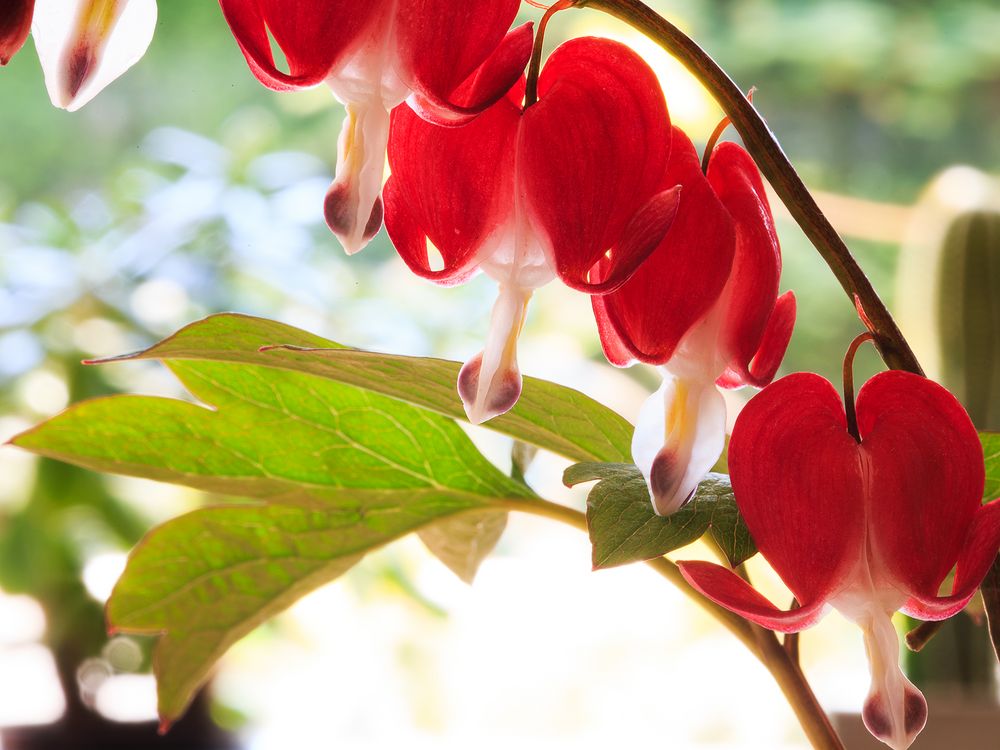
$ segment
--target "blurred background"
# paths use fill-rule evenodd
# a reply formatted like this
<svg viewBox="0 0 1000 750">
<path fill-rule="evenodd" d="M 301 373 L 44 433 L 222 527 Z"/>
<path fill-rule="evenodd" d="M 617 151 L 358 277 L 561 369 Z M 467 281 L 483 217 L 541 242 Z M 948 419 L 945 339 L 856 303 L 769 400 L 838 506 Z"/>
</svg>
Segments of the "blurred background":
<svg viewBox="0 0 1000 750">
<path fill-rule="evenodd" d="M 3 447 L 0 452 L 0 730 L 4 747 L 135 747 L 348 748 L 501 746 L 516 741 L 528 748 L 635 747 L 804 748 L 806 742 L 768 674 L 711 620 L 641 566 L 591 574 L 586 537 L 535 519 L 513 518 L 500 546 L 470 589 L 409 538 L 369 557 L 344 579 L 309 596 L 235 647 L 224 659 L 209 693 L 166 740 L 154 734 L 155 694 L 147 642 L 104 635 L 101 608 L 132 544 L 152 525 L 199 505 L 206 497 L 184 488 L 87 473 Z M 257 84 L 213 3 L 161 2 L 155 41 L 142 61 L 76 115 L 51 107 L 30 40 L 0 78 L 0 441 L 82 398 L 122 391 L 184 396 L 169 375 L 152 362 L 82 368 L 79 360 L 138 349 L 206 314 L 226 309 L 271 317 L 361 348 L 464 360 L 481 347 L 494 294 L 485 276 L 455 289 L 440 289 L 409 274 L 383 233 L 360 255 L 347 259 L 322 221 L 321 202 L 332 172 L 342 111 L 325 89 L 278 95 Z M 990 385 L 936 343 L 941 329 L 958 341 L 971 314 L 940 320 L 965 299 L 967 279 L 996 277 L 997 262 L 959 263 L 949 283 L 940 269 L 980 232 L 954 230 L 954 217 L 997 210 L 996 185 L 983 173 L 1000 172 L 1000 14 L 994 1 L 815 0 L 657 0 L 652 5 L 695 37 L 743 88 L 758 87 L 754 101 L 881 293 L 901 315 L 930 371 L 970 398 Z M 521 345 L 521 371 L 577 387 L 631 418 L 658 378 L 642 367 L 620 372 L 604 363 L 587 300 L 553 283 L 535 296 Z M 844 349 L 861 327 L 849 302 L 797 227 L 776 206 L 785 262 L 782 286 L 796 290 L 800 317 L 783 371 L 812 370 L 836 379 Z M 673 120 L 702 145 L 722 114 L 694 80 L 655 46 L 592 10 L 557 15 L 549 40 L 594 33 L 625 41 L 641 52 L 661 76 Z M 861 632 L 834 614 L 803 637 L 803 663 L 824 706 L 856 713 L 868 688 Z M 993 697 L 993 661 L 979 645 L 960 658 L 947 651 L 940 661 L 962 664 L 960 694 Z M 587 489 L 563 489 L 560 460 L 542 455 L 527 478 L 544 497 L 582 507 Z M 489 457 L 509 462 L 510 444 L 482 429 L 473 434 Z M 789 596 L 757 559 L 751 571 L 780 602 Z M 880 366 L 867 351 L 856 369 L 859 383 Z M 971 644 L 977 631 L 969 618 L 957 641 Z M 540 13 L 525 6 L 523 21 Z"/>
</svg>

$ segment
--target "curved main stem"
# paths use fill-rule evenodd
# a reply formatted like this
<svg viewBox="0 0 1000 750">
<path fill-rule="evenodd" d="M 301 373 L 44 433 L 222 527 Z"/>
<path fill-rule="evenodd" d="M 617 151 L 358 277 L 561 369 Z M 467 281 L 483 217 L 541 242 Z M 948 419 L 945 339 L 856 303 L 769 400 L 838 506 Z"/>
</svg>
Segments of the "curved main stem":
<svg viewBox="0 0 1000 750">
<path fill-rule="evenodd" d="M 708 599 L 688 584 L 675 564 L 664 556 L 646 561 L 647 565 L 669 581 L 683 593 L 705 610 L 731 632 L 759 659 L 772 675 L 788 701 L 809 740 L 816 750 L 845 750 L 800 668 L 771 631 L 751 623 Z M 541 499 L 506 498 L 496 502 L 506 510 L 523 512 L 556 520 L 588 533 L 586 515 L 569 507 Z"/>
<path fill-rule="evenodd" d="M 686 67 L 716 99 L 741 136 L 748 151 L 798 224 L 822 256 L 850 298 L 857 298 L 872 324 L 881 356 L 889 367 L 924 374 L 916 358 L 885 305 L 839 235 L 819 208 L 765 122 L 739 88 L 713 59 L 690 38 L 639 0 L 576 0 L 574 6 L 600 10 L 624 21 L 660 45 Z"/>
</svg>

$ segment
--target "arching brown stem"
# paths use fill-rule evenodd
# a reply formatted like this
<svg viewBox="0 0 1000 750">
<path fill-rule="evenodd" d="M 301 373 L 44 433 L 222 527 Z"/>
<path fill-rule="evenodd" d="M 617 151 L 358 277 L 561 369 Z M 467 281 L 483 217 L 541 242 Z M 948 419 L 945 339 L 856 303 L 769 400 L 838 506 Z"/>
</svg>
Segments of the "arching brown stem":
<svg viewBox="0 0 1000 750">
<path fill-rule="evenodd" d="M 621 19 L 659 44 L 687 68 L 716 99 L 742 138 L 746 148 L 791 214 L 824 259 L 851 300 L 857 296 L 873 326 L 876 345 L 885 363 L 891 368 L 923 374 L 919 363 L 885 305 L 839 235 L 821 211 L 765 122 L 739 88 L 713 59 L 690 38 L 639 0 L 573 0 L 574 7 L 596 9 Z"/>
</svg>

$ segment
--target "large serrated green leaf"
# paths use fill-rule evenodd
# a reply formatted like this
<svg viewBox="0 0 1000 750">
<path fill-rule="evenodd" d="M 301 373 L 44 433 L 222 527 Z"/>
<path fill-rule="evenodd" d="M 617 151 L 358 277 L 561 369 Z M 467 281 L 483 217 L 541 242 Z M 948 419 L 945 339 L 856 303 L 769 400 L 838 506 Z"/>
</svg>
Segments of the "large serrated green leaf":
<svg viewBox="0 0 1000 750">
<path fill-rule="evenodd" d="M 119 396 L 84 402 L 15 438 L 14 444 L 37 453 L 94 469 L 167 481 L 254 500 L 256 504 L 205 509 L 173 521 L 151 532 L 132 554 L 127 570 L 109 602 L 109 624 L 120 631 L 161 634 L 156 659 L 162 717 L 176 719 L 218 658 L 235 640 L 312 588 L 344 572 L 368 550 L 461 512 L 488 512 L 499 498 L 534 498 L 529 487 L 502 474 L 478 452 L 462 429 L 450 419 L 374 392 L 290 370 L 234 363 L 189 360 L 167 362 L 194 395 L 211 408 L 173 399 Z"/>
<path fill-rule="evenodd" d="M 984 491 L 984 500 L 988 501 L 1000 497 L 1000 433 L 986 432 L 979 433 L 984 452 L 986 480 Z"/>
<path fill-rule="evenodd" d="M 590 464 L 576 464 L 565 471 L 564 481 L 568 486 L 598 479 L 588 498 L 587 518 L 593 549 L 592 563 L 596 570 L 655 558 L 691 543 L 709 532 L 734 567 L 757 552 L 736 506 L 728 476 L 714 473 L 708 474 L 698 487 L 693 498 L 674 514 L 668 517 L 658 516 L 654 513 L 645 481 L 638 468 L 630 464 Z"/>
<path fill-rule="evenodd" d="M 166 722 L 179 717 L 218 659 L 237 640 L 311 590 L 339 576 L 357 562 L 370 547 L 406 533 L 442 511 L 440 504 L 417 497 L 403 513 L 397 505 L 366 509 L 367 534 L 359 535 L 357 514 L 282 506 L 239 506 L 207 508 L 190 513 L 154 529 L 132 552 L 129 562 L 107 605 L 108 622 L 115 631 L 160 636 L 154 656 L 160 716 Z"/>
<path fill-rule="evenodd" d="M 200 360 L 246 363 L 307 373 L 400 399 L 456 419 L 466 419 L 455 385 L 461 363 L 435 359 L 382 354 L 349 349 L 287 325 L 245 315 L 221 314 L 193 323 L 147 350 L 113 360 L 147 359 Z M 632 424 L 613 411 L 574 389 L 527 377 L 518 404 L 511 412 L 491 420 L 484 426 L 577 461 L 629 461 Z M 282 346 L 306 348 L 312 351 L 293 350 Z"/>
<path fill-rule="evenodd" d="M 84 402 L 15 438 L 12 443 L 37 453 L 93 469 L 172 482 L 224 494 L 265 499 L 271 502 L 302 503 L 330 488 L 401 494 L 418 489 L 435 489 L 478 497 L 526 496 L 527 487 L 503 475 L 476 450 L 463 431 L 450 420 L 378 394 L 291 371 L 224 363 L 186 361 L 168 363 L 194 395 L 215 409 L 172 399 L 135 396 L 118 396 Z"/>
</svg>

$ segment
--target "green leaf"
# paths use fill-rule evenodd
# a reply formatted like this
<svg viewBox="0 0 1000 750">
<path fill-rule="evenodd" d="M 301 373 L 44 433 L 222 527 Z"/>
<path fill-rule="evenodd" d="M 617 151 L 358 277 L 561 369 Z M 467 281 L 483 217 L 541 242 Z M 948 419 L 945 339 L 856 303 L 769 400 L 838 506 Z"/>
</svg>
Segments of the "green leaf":
<svg viewBox="0 0 1000 750">
<path fill-rule="evenodd" d="M 360 560 L 372 538 L 362 539 L 357 533 L 357 516 L 350 512 L 324 512 L 286 506 L 230 507 L 200 509 L 155 528 L 134 550 L 107 606 L 107 616 L 112 632 L 159 635 L 154 657 L 160 717 L 166 724 L 180 716 L 221 655 L 240 638 L 314 588 L 339 576 Z M 408 529 L 398 522 L 408 517 L 391 505 L 380 509 L 381 519 L 389 524 L 374 536 L 383 538 L 392 525 L 397 536 Z"/>
<path fill-rule="evenodd" d="M 984 451 L 986 480 L 984 491 L 984 500 L 988 501 L 1000 497 L 1000 433 L 983 432 L 979 434 Z"/>
<path fill-rule="evenodd" d="M 350 349 L 295 328 L 259 318 L 234 314 L 223 314 L 210 317 L 190 325 L 145 351 L 104 361 L 141 359 L 202 360 L 246 363 L 307 373 L 396 398 L 456 419 L 466 419 L 455 385 L 461 364 L 444 360 L 373 353 Z M 517 406 L 510 412 L 487 422 L 484 426 L 577 461 L 629 461 L 633 426 L 618 414 L 576 390 L 528 377 Z"/>
<path fill-rule="evenodd" d="M 449 517 L 425 527 L 418 532 L 418 536 L 429 550 L 461 579 L 468 584 L 472 584 L 480 565 L 497 545 L 507 525 L 508 513 L 501 511 L 474 511 Z"/>
<path fill-rule="evenodd" d="M 710 472 L 698 487 L 693 498 L 676 513 L 668 517 L 658 516 L 654 513 L 645 481 L 638 468 L 630 464 L 602 464 L 588 463 L 568 467 L 563 480 L 569 486 L 588 481 L 599 480 L 588 496 L 587 518 L 593 550 L 593 569 L 601 569 L 655 558 L 691 543 L 709 532 L 734 567 L 757 552 L 736 506 L 728 476 Z"/>
<path fill-rule="evenodd" d="M 531 492 L 522 484 L 505 477 L 477 451 L 463 431 L 453 421 L 378 394 L 299 373 L 270 368 L 211 362 L 172 362 L 168 364 L 194 395 L 213 409 L 178 400 L 153 397 L 117 396 L 84 402 L 15 438 L 12 443 L 34 452 L 89 468 L 187 485 L 208 491 L 290 504 L 327 504 L 327 490 L 356 490 L 368 493 L 396 494 L 403 504 L 409 493 L 422 490 L 481 497 L 524 497 Z"/>
<path fill-rule="evenodd" d="M 162 634 L 156 654 L 161 714 L 166 721 L 178 717 L 216 660 L 232 643 L 307 591 L 347 570 L 367 551 L 461 511 L 489 511 L 497 498 L 533 498 L 530 488 L 502 474 L 478 452 L 461 428 L 450 419 L 370 391 L 293 371 L 242 364 L 188 360 L 168 363 L 195 397 L 212 408 L 174 399 L 122 396 L 87 401 L 15 438 L 13 443 L 36 453 L 94 469 L 168 481 L 247 499 L 256 503 L 202 509 L 154 529 L 136 549 L 108 605 L 109 623 L 119 631 Z"/>
</svg>

